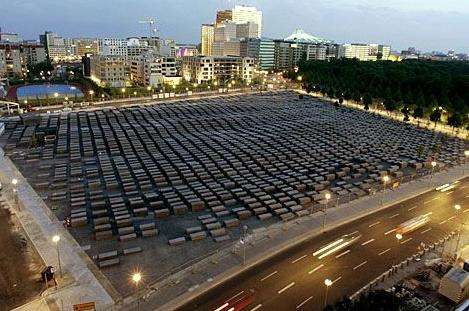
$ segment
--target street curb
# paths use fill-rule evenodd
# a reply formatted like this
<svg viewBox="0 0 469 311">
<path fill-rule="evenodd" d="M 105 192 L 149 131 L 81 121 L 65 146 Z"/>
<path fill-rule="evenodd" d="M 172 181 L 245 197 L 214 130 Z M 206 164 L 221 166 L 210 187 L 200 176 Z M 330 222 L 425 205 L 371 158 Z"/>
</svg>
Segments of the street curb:
<svg viewBox="0 0 469 311">
<path fill-rule="evenodd" d="M 225 283 L 258 265 L 259 265 L 277 256 L 282 253 L 294 248 L 318 236 L 322 233 L 321 229 L 316 228 L 312 230 L 296 237 L 294 242 L 286 241 L 281 244 L 274 250 L 272 248 L 256 256 L 252 259 L 248 260 L 247 264 L 241 268 L 239 266 L 233 267 L 226 271 L 214 277 L 213 281 L 200 286 L 195 290 L 191 292 L 187 292 L 159 307 L 155 310 L 167 311 L 165 310 L 175 310 L 183 306 L 193 300 L 197 297 L 205 294 L 211 290 L 224 283 Z M 341 226 L 386 209 L 409 199 L 433 190 L 434 186 L 430 185 L 421 190 L 401 198 L 395 201 L 389 202 L 377 208 L 370 210 L 366 210 L 363 212 L 358 212 L 355 216 L 330 224 L 326 231 L 333 230 Z M 468 176 L 467 174 L 456 179 L 462 179 Z M 339 208 L 346 208 L 345 205 Z M 429 178 L 429 176 L 425 176 L 424 178 Z M 422 181 L 422 179 L 416 181 Z"/>
</svg>

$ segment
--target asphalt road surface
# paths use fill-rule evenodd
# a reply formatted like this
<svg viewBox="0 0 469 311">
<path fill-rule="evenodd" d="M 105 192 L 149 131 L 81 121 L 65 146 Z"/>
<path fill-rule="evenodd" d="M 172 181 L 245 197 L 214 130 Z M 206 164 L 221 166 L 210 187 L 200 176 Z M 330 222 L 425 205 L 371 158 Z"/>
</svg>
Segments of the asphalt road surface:
<svg viewBox="0 0 469 311">
<path fill-rule="evenodd" d="M 469 180 L 465 179 L 456 185 L 454 189 L 444 192 L 433 190 L 333 230 L 325 233 L 256 267 L 200 296 L 186 305 L 180 310 L 216 310 L 230 301 L 237 301 L 254 290 L 253 301 L 243 310 L 322 310 L 324 304 L 326 288 L 324 284 L 325 279 L 330 279 L 333 284 L 329 287 L 327 303 L 334 303 L 346 295 L 350 295 L 389 268 L 416 253 L 421 243 L 431 244 L 459 227 L 461 221 L 469 221 Z M 427 214 L 431 221 L 416 230 L 403 235 L 401 240 L 397 240 L 395 230 L 400 224 L 418 216 Z M 332 242 L 337 241 L 345 234 L 360 235 L 360 238 L 349 245 L 319 259 L 321 255 L 334 248 L 335 244 L 321 253 L 312 255 L 317 251 Z M 457 203 L 462 207 L 458 213 L 454 207 Z"/>
</svg>

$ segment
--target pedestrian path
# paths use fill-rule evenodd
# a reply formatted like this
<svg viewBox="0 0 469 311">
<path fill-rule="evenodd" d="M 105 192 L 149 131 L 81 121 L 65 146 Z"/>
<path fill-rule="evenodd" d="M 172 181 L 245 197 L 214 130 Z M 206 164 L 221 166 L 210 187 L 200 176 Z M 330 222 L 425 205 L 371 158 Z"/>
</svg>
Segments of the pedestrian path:
<svg viewBox="0 0 469 311">
<path fill-rule="evenodd" d="M 40 298 L 16 309 L 17 310 L 45 311 L 52 310 L 71 310 L 74 304 L 86 302 L 95 302 L 98 309 L 101 310 L 112 306 L 119 300 L 119 296 L 108 281 L 101 273 L 76 241 L 63 226 L 19 172 L 8 157 L 0 156 L 0 181 L 9 195 L 7 199 L 12 211 L 15 213 L 27 235 L 45 264 L 58 267 L 58 256 L 56 246 L 51 240 L 54 235 L 60 235 L 59 248 L 63 277 L 58 279 L 58 290 L 50 289 Z M 17 179 L 16 189 L 17 197 L 13 194 L 11 180 Z"/>
</svg>

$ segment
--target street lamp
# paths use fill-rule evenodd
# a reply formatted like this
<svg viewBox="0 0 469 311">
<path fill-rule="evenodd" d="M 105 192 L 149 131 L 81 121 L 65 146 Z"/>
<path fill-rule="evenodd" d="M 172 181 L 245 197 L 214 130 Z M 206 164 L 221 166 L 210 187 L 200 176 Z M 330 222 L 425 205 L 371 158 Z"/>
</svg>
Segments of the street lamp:
<svg viewBox="0 0 469 311">
<path fill-rule="evenodd" d="M 432 180 L 433 174 L 434 174 L 434 170 L 437 164 L 437 163 L 436 161 L 432 161 L 431 164 L 432 168 L 430 180 Z"/>
<path fill-rule="evenodd" d="M 325 195 L 325 201 L 326 199 L 325 207 L 323 213 L 324 213 L 323 218 L 323 232 L 325 229 L 327 213 L 327 208 L 328 202 L 331 198 L 331 195 L 328 191 Z"/>
<path fill-rule="evenodd" d="M 381 205 L 385 204 L 384 203 L 384 197 L 386 188 L 386 184 L 390 181 L 390 177 L 387 175 L 386 175 L 382 177 L 383 187 L 383 193 L 381 199 Z"/>
<path fill-rule="evenodd" d="M 461 219 L 458 219 L 460 222 L 459 226 L 458 235 L 456 246 L 456 260 L 457 258 L 457 254 L 459 247 L 461 233 L 463 226 L 463 221 L 462 223 Z M 459 215 L 461 209 L 461 205 L 459 204 L 455 204 L 454 207 L 456 211 L 457 215 Z"/>
<path fill-rule="evenodd" d="M 125 95 L 124 95 L 126 91 L 126 89 L 125 88 L 121 88 L 121 91 L 123 95 L 123 99 Z"/>
<path fill-rule="evenodd" d="M 243 246 L 243 266 L 245 265 L 246 255 L 246 234 L 249 226 L 245 225 L 243 227 L 243 236 L 240 241 L 240 242 Z"/>
<path fill-rule="evenodd" d="M 59 235 L 55 235 L 52 237 L 52 241 L 55 243 L 57 252 L 57 256 L 59 269 L 60 277 L 62 277 L 62 270 L 60 257 L 59 244 L 58 244 L 60 240 L 60 236 Z"/>
<path fill-rule="evenodd" d="M 132 281 L 135 285 L 137 289 L 137 310 L 139 311 L 140 309 L 140 299 L 139 286 L 141 279 L 142 281 L 142 276 L 140 272 L 135 272 L 137 273 L 132 274 L 132 278 L 131 279 Z"/>
<path fill-rule="evenodd" d="M 328 294 L 329 288 L 333 283 L 330 279 L 325 279 L 324 283 L 326 287 L 325 297 L 324 299 L 324 303 L 323 307 L 326 307 L 327 305 Z"/>
<path fill-rule="evenodd" d="M 18 196 L 17 189 L 18 179 L 14 178 L 11 181 L 12 186 L 13 188 L 13 192 L 16 208 L 18 208 Z"/>
<path fill-rule="evenodd" d="M 137 92 L 135 91 L 134 90 L 133 94 L 136 98 L 137 95 Z"/>
<path fill-rule="evenodd" d="M 464 153 L 465 157 L 465 161 L 466 163 L 468 156 L 469 158 L 469 150 L 465 150 Z M 463 174 L 465 174 L 465 172 L 463 169 Z"/>
<path fill-rule="evenodd" d="M 399 233 L 395 235 L 398 242 L 399 243 L 401 242 L 399 241 L 403 238 L 402 234 Z"/>
</svg>

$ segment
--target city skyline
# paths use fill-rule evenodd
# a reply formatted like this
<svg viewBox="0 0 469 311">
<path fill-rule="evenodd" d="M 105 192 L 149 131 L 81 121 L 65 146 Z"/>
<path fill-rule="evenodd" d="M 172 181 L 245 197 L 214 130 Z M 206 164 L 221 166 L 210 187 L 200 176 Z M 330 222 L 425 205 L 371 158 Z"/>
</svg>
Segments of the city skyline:
<svg viewBox="0 0 469 311">
<path fill-rule="evenodd" d="M 44 1 L 44 5 L 38 8 L 32 1 L 25 0 L 8 5 L 0 14 L 2 31 L 19 33 L 24 39 L 37 39 L 39 34 L 44 30 L 56 31 L 65 37 L 122 37 L 148 34 L 148 27 L 137 22 L 145 17 L 156 17 L 159 21 L 158 26 L 163 37 L 172 38 L 179 42 L 200 43 L 200 24 L 214 22 L 214 12 L 218 9 L 224 9 L 239 4 L 253 5 L 263 12 L 263 33 L 265 37 L 284 38 L 299 27 L 312 34 L 339 42 L 385 42 L 398 51 L 412 45 L 423 51 L 446 51 L 450 49 L 465 53 L 469 52 L 469 45 L 465 39 L 464 29 L 469 28 L 469 5 L 460 0 L 452 0 L 441 4 L 436 1 L 414 1 L 413 5 L 400 0 L 384 1 L 318 1 L 314 3 L 293 1 L 208 1 L 199 1 L 191 4 L 191 9 L 197 14 L 184 14 L 182 19 L 178 15 L 187 10 L 187 2 L 181 0 L 171 1 L 159 1 L 156 9 L 153 2 L 145 0 L 139 1 L 139 5 L 132 7 L 126 6 L 123 1 L 112 1 L 114 14 L 108 14 L 110 1 L 102 1 L 97 3 L 86 0 L 75 2 L 75 7 L 68 3 L 59 3 L 49 0 Z M 55 11 L 62 13 L 49 19 L 48 14 Z M 20 23 L 16 21 L 28 19 L 28 23 Z"/>
</svg>

